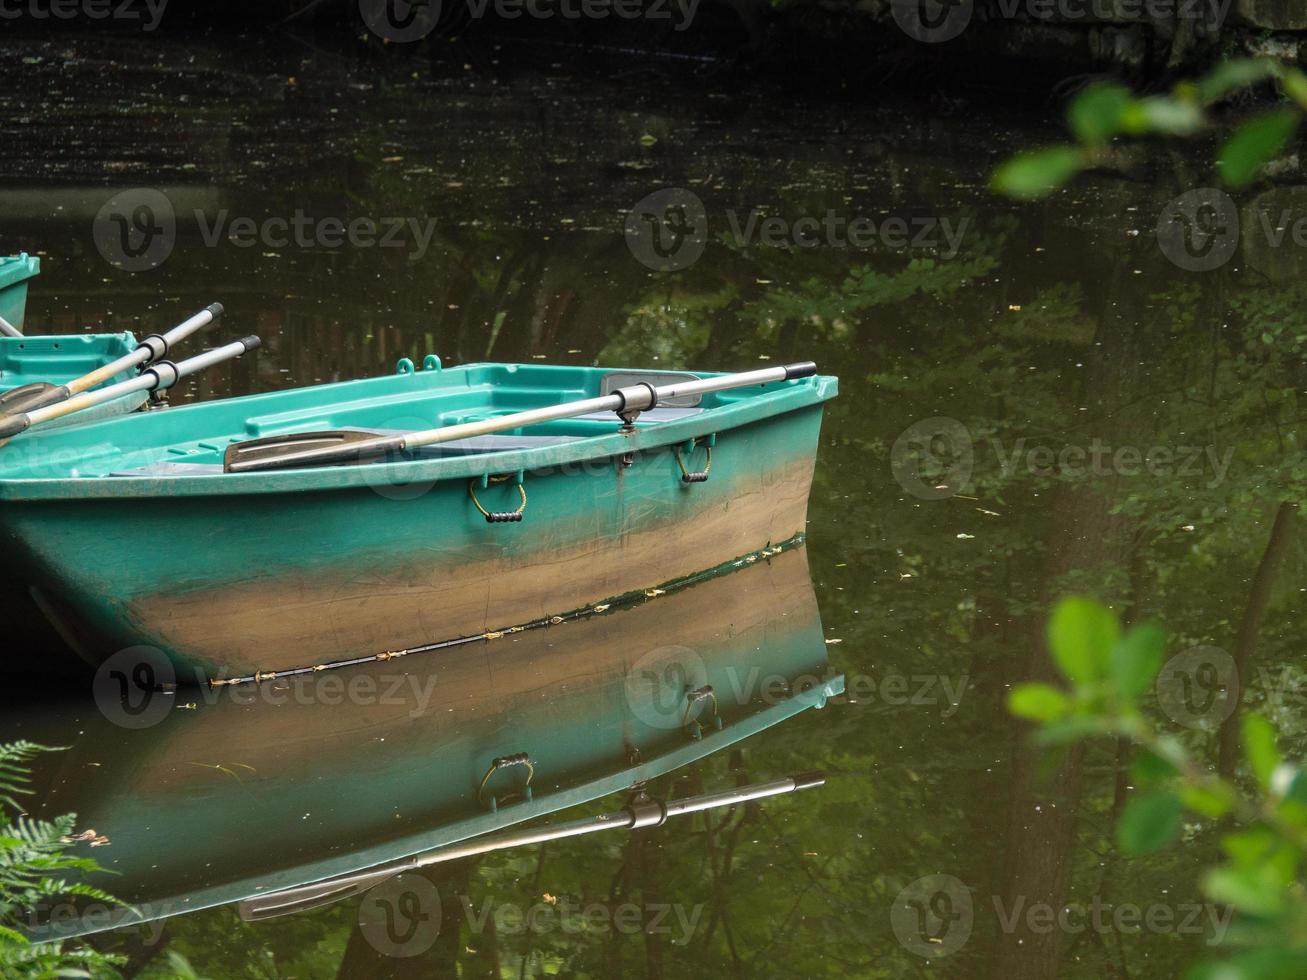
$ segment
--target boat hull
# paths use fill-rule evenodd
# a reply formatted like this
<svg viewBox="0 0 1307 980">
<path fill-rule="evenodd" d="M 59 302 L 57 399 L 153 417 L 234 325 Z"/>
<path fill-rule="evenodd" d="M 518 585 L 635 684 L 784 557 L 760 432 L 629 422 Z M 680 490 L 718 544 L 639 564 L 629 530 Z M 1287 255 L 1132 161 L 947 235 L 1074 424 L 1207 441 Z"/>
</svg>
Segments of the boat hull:
<svg viewBox="0 0 1307 980">
<path fill-rule="evenodd" d="M 251 493 L 110 496 L 111 481 L 102 495 L 5 500 L 0 508 L 0 528 L 14 543 L 30 594 L 65 639 L 92 665 L 127 647 L 155 647 L 164 653 L 184 684 L 330 664 L 455 638 L 492 633 L 588 607 L 736 561 L 803 534 L 821 419 L 821 398 L 809 397 L 791 407 L 697 435 L 715 439 L 709 479 L 699 483 L 682 482 L 681 464 L 702 466 L 703 446 L 686 456 L 685 427 L 640 432 L 627 461 L 599 439 L 591 455 L 559 465 L 524 468 L 520 475 L 527 505 L 520 523 L 487 523 L 471 496 L 491 511 L 509 511 L 520 503 L 516 474 L 487 487 L 465 473 L 432 482 L 400 482 L 388 466 L 350 468 L 380 472 L 363 483 L 279 493 L 271 483 L 236 477 Z"/>
<path fill-rule="evenodd" d="M 508 637 L 465 655 L 413 657 L 403 668 L 381 664 L 206 692 L 189 704 L 179 703 L 147 728 L 127 728 L 77 701 L 56 710 L 20 707 L 13 725 L 26 736 L 74 742 L 38 772 L 41 816 L 74 810 L 112 845 L 93 854 L 117 875 L 105 886 L 134 909 L 59 922 L 54 935 L 78 934 L 223 904 L 357 870 L 498 830 L 640 784 L 727 748 L 841 693 L 844 679 L 832 672 L 803 548 L 797 548 L 645 603 L 580 622 Z M 504 770 L 486 785 L 504 804 L 490 809 L 479 790 L 494 757 L 525 752 L 535 768 L 529 798 L 517 793 L 522 771 Z M 684 724 L 687 687 L 714 689 L 713 707 L 703 706 L 693 727 Z M 750 757 L 758 775 L 782 775 L 766 753 Z M 238 824 L 245 846 L 233 847 L 231 828 Z"/>
</svg>

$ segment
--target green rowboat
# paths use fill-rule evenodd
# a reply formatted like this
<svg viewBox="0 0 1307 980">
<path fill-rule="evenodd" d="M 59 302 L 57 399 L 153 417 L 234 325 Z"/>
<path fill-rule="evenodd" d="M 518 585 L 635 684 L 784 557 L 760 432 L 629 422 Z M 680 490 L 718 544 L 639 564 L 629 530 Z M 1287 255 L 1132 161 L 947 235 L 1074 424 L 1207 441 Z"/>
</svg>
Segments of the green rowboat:
<svg viewBox="0 0 1307 980">
<path fill-rule="evenodd" d="M 124 356 L 137 348 L 136 338 L 129 332 L 118 333 L 0 337 L 0 393 L 38 382 L 62 385 Z M 0 258 L 0 318 L 21 331 L 24 324 L 29 281 L 40 272 L 39 258 L 24 254 Z M 146 394 L 133 394 L 101 405 L 56 424 L 80 423 L 134 411 L 146 400 Z M 126 380 L 131 376 L 128 371 L 108 379 L 108 384 Z"/>
<path fill-rule="evenodd" d="M 23 253 L 16 256 L 0 256 L 0 317 L 19 330 L 23 328 L 24 324 L 29 282 L 39 273 L 40 265 L 39 258 Z"/>
<path fill-rule="evenodd" d="M 135 908 L 98 907 L 31 924 L 43 939 L 95 931 L 277 893 L 478 837 L 633 787 L 707 757 L 842 693 L 844 681 L 831 671 L 804 548 L 800 547 L 674 592 L 580 622 L 504 637 L 461 656 L 433 656 L 174 696 L 117 698 L 109 685 L 95 688 L 99 710 L 83 701 L 33 706 L 28 700 L 0 713 L 12 735 L 70 747 L 39 765 L 35 818 L 72 811 L 109 846 L 78 845 L 115 874 L 90 879 Z M 753 779 L 781 775 L 772 759 L 745 749 L 741 759 Z M 496 769 L 506 756 L 531 763 Z M 707 788 L 728 788 L 710 776 Z"/>
<path fill-rule="evenodd" d="M 609 411 L 415 449 L 362 464 L 231 472 L 223 466 L 233 444 L 297 433 L 352 429 L 383 436 L 492 420 L 515 413 L 666 380 L 664 373 L 535 364 L 473 364 L 445 370 L 433 355 L 419 372 L 407 361 L 391 376 L 222 400 L 52 431 L 34 429 L 0 450 L 0 531 L 11 544 L 8 572 L 82 658 L 97 666 L 116 651 L 142 646 L 160 649 L 180 683 L 225 682 L 406 654 L 409 650 L 517 629 L 745 559 L 803 534 L 824 401 L 836 395 L 836 379 L 816 375 L 677 399 L 621 419 Z"/>
</svg>

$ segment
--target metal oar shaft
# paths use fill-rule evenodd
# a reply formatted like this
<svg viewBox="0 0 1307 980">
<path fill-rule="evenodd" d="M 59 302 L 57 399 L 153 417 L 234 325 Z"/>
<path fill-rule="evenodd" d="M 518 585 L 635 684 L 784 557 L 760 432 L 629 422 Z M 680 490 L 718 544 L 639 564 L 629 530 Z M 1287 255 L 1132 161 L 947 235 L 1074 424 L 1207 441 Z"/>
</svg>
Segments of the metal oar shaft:
<svg viewBox="0 0 1307 980">
<path fill-rule="evenodd" d="M 259 346 L 259 337 L 251 336 L 177 363 L 161 361 L 149 367 L 135 378 L 78 395 L 61 402 L 23 414 L 8 417 L 0 421 L 0 439 L 7 439 L 37 425 L 137 392 L 169 389 L 182 378 L 227 360 L 233 359 Z"/>
<path fill-rule="evenodd" d="M 392 452 L 496 433 L 542 423 L 607 411 L 638 413 L 671 399 L 812 376 L 817 370 L 812 361 L 794 364 L 710 378 L 674 383 L 657 387 L 647 383 L 640 383 L 604 396 L 559 404 L 478 421 L 430 429 L 399 436 L 386 436 L 335 446 L 290 452 L 274 457 L 233 463 L 228 469 L 232 472 L 323 465 L 346 461 L 360 461 Z"/>
<path fill-rule="evenodd" d="M 313 906 L 327 900 L 334 901 L 402 873 L 456 860 L 511 848 L 574 837 L 611 829 L 630 829 L 659 825 L 669 817 L 771 797 L 823 785 L 826 780 L 823 773 L 806 773 L 795 776 L 661 804 L 652 800 L 634 803 L 624 810 L 529 830 L 515 831 L 472 840 L 369 870 L 263 896 L 241 903 L 241 916 L 246 919 L 268 918 Z"/>
<path fill-rule="evenodd" d="M 24 335 L 15 327 L 2 317 L 0 317 L 0 335 L 11 337 L 23 337 Z"/>
<path fill-rule="evenodd" d="M 166 356 L 172 346 L 215 320 L 223 311 L 221 304 L 215 303 L 162 334 L 154 334 L 144 338 L 133 351 L 79 378 L 67 383 L 66 388 L 73 395 L 89 390 L 123 372 L 138 366 L 151 363 Z"/>
</svg>

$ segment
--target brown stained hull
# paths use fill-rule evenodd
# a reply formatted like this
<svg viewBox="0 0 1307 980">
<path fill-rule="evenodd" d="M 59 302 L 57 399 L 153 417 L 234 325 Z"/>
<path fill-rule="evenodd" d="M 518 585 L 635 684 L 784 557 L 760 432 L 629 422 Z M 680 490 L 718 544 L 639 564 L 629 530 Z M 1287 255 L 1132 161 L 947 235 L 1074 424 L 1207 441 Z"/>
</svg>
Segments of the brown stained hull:
<svg viewBox="0 0 1307 980">
<path fill-rule="evenodd" d="M 808 458 L 771 471 L 727 499 L 718 494 L 713 502 L 670 524 L 644 525 L 614 541 L 599 537 L 555 551 L 528 563 L 484 549 L 459 555 L 418 546 L 401 566 L 373 571 L 342 569 L 259 579 L 196 593 L 160 593 L 140 599 L 128 610 L 132 621 L 150 625 L 146 641 L 218 666 L 221 675 L 276 671 L 362 656 L 438 640 L 484 633 L 547 617 L 711 568 L 803 533 L 814 462 Z"/>
<path fill-rule="evenodd" d="M 548 717 L 551 723 L 606 741 L 615 760 L 652 717 L 643 710 L 632 720 L 626 681 L 636 669 L 675 666 L 694 685 L 715 678 L 722 715 L 732 717 L 758 696 L 766 680 L 794 680 L 796 669 L 823 675 L 826 669 L 817 605 L 808 570 L 806 548 L 799 547 L 641 604 L 580 621 L 506 636 L 457 654 L 417 654 L 401 662 L 363 665 L 343 672 L 313 673 L 225 689 L 207 699 L 217 702 L 175 719 L 135 769 L 133 780 L 154 794 L 187 796 L 203 786 L 227 787 L 229 775 L 204 763 L 238 766 L 247 784 L 269 778 L 282 782 L 319 769 L 324 752 L 344 774 L 379 760 L 425 759 L 423 747 L 469 736 L 497 718 Z M 484 743 L 485 757 L 525 750 L 538 759 L 542 746 L 521 745 L 505 734 L 504 741 Z M 679 733 L 680 706 L 664 715 L 671 735 Z"/>
</svg>

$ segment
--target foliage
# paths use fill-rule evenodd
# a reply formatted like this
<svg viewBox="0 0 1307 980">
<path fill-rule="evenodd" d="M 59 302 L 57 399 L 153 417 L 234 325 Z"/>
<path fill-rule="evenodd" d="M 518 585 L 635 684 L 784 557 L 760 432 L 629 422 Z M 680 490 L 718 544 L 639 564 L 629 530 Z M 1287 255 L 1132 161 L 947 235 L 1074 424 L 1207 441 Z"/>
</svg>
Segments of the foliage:
<svg viewBox="0 0 1307 980">
<path fill-rule="evenodd" d="M 1284 103 L 1262 111 L 1238 125 L 1225 141 L 1218 154 L 1218 169 L 1223 182 L 1234 188 L 1246 186 L 1258 176 L 1263 166 L 1283 149 L 1297 129 L 1303 112 L 1307 110 L 1307 76 L 1297 69 L 1266 58 L 1237 59 L 1221 64 L 1199 81 L 1178 84 L 1169 95 L 1137 97 L 1119 83 L 1097 83 L 1082 90 L 1068 107 L 1067 122 L 1077 142 L 1023 152 L 1002 163 L 992 175 L 991 184 L 996 191 L 1021 200 L 1046 197 L 1084 170 L 1113 165 L 1121 158 L 1113 142 L 1117 137 L 1192 136 L 1211 127 L 1214 107 L 1243 89 L 1267 83 L 1274 84 Z"/>
<path fill-rule="evenodd" d="M 1123 633 L 1115 615 L 1094 600 L 1070 597 L 1057 605 L 1050 619 L 1047 638 L 1052 657 L 1069 687 L 1025 683 L 1012 690 L 1008 707 L 1017 716 L 1040 723 L 1037 738 L 1046 743 L 1062 743 L 1096 735 L 1127 738 L 1134 748 L 1130 772 L 1137 790 L 1122 811 L 1116 830 L 1117 847 L 1126 857 L 1150 854 L 1178 841 L 1186 811 L 1198 820 L 1229 821 L 1220 843 L 1225 859 L 1202 876 L 1203 891 L 1211 901 L 1232 907 L 1240 916 L 1225 940 L 1233 955 L 1226 961 L 1199 964 L 1189 974 L 1193 979 L 1298 976 L 1307 972 L 1307 897 L 1301 876 L 1307 852 L 1307 777 L 1296 763 L 1282 758 L 1274 728 L 1263 715 L 1248 712 L 1241 721 L 1247 776 L 1237 782 L 1212 773 L 1179 739 L 1159 732 L 1142 708 L 1142 697 L 1152 686 L 1162 665 L 1166 634 L 1155 624 L 1138 625 Z"/>
<path fill-rule="evenodd" d="M 119 958 L 57 941 L 33 944 L 21 930 L 27 914 L 55 900 L 64 901 L 79 897 L 107 903 L 116 903 L 110 895 L 81 881 L 70 881 L 64 876 L 71 872 L 86 874 L 103 871 L 97 861 L 68 853 L 73 844 L 76 814 L 65 814 L 47 822 L 26 817 L 16 798 L 31 793 L 27 764 L 40 753 L 53 750 L 30 742 L 22 741 L 0 745 L 0 802 L 9 812 L 5 823 L 0 824 L 0 976 L 14 980 L 42 980 L 49 977 L 114 977 Z"/>
</svg>

